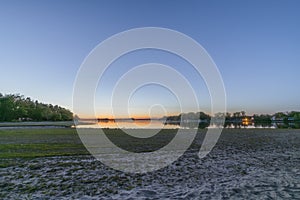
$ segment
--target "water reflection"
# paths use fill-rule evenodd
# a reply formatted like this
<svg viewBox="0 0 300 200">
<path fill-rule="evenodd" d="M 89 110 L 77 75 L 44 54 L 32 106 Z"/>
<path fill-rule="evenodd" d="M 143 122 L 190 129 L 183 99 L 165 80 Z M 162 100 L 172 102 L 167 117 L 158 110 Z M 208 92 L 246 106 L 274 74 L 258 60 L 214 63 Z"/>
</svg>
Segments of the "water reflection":
<svg viewBox="0 0 300 200">
<path fill-rule="evenodd" d="M 281 122 L 262 123 L 257 123 L 251 122 L 245 123 L 241 122 L 243 123 L 225 123 L 224 127 L 227 128 L 272 128 L 276 129 L 285 128 L 290 128 L 299 129 L 300 127 L 300 122 L 287 123 Z"/>
<path fill-rule="evenodd" d="M 220 128 L 220 125 L 214 124 L 210 125 L 210 123 L 208 122 L 188 121 L 190 122 L 171 121 L 155 120 L 105 120 L 97 121 L 93 120 L 87 121 L 86 120 L 78 123 L 77 128 L 104 128 L 115 129 L 119 128 L 136 129 L 195 129 L 216 128 Z M 282 122 L 264 123 L 256 123 L 249 121 L 243 121 L 235 123 L 231 122 L 227 122 L 221 127 L 226 128 L 238 129 L 239 128 L 279 128 L 293 128 L 300 129 L 300 122 L 286 123 Z"/>
<path fill-rule="evenodd" d="M 100 120 L 102 121 L 92 122 L 84 122 L 78 123 L 80 124 L 75 127 L 80 128 L 101 128 L 118 129 L 116 128 L 129 129 L 176 129 L 181 128 L 180 125 L 174 124 L 165 124 L 164 121 L 158 120 L 105 120 Z"/>
</svg>

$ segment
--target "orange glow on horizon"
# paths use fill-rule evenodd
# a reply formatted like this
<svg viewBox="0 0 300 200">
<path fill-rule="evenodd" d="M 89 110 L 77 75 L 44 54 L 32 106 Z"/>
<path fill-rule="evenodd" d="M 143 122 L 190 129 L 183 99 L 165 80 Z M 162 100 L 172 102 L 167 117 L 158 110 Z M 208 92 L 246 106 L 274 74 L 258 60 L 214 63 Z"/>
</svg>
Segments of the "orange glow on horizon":
<svg viewBox="0 0 300 200">
<path fill-rule="evenodd" d="M 79 118 L 86 119 L 126 119 L 130 118 L 139 119 L 150 119 L 161 118 L 165 116 L 159 115 L 155 116 L 143 115 L 130 115 L 132 116 L 124 115 L 117 116 L 109 115 L 100 115 L 96 116 L 91 115 L 87 115 L 81 114 L 83 115 L 79 115 L 78 114 Z M 179 115 L 179 113 L 169 113 L 168 116 L 177 115 Z"/>
</svg>

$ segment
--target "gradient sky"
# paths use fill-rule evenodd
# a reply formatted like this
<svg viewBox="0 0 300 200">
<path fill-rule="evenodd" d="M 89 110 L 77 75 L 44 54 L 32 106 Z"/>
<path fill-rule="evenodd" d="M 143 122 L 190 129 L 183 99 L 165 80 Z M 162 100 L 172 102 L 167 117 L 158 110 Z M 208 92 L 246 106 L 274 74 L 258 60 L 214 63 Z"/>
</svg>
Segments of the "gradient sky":
<svg viewBox="0 0 300 200">
<path fill-rule="evenodd" d="M 129 29 L 148 26 L 170 28 L 181 32 L 193 38 L 205 48 L 214 60 L 223 78 L 227 95 L 228 112 L 244 110 L 249 114 L 256 113 L 272 113 L 280 111 L 300 110 L 300 12 L 300 1 L 295 0 L 283 1 L 237 1 L 137 1 L 72 1 L 28 1 L 0 0 L 0 93 L 20 93 L 43 102 L 57 104 L 72 109 L 72 99 L 73 85 L 78 70 L 84 59 L 95 46 L 112 35 Z M 155 51 L 142 51 L 117 61 L 102 81 L 107 85 L 103 88 L 99 87 L 96 94 L 97 108 L 99 113 L 104 112 L 107 107 L 107 97 L 114 82 L 121 73 L 138 64 L 150 62 L 166 63 L 176 68 L 187 76 L 194 88 L 198 89 L 197 95 L 201 98 L 200 107 L 205 111 L 209 110 L 209 100 L 205 86 L 200 77 L 194 77 L 192 70 L 187 70 L 187 64 L 175 57 L 166 53 Z M 178 112 L 176 100 L 168 91 L 157 86 L 149 86 L 137 92 L 131 102 L 135 109 L 157 103 L 161 103 L 173 107 L 170 111 Z M 134 113 L 140 115 L 146 114 L 139 110 Z"/>
</svg>

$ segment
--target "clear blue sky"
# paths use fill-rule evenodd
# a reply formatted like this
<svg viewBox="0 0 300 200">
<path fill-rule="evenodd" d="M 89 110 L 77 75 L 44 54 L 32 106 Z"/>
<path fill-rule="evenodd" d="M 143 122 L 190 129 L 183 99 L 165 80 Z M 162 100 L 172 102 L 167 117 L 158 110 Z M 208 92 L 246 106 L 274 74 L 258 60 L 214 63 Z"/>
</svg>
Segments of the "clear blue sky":
<svg viewBox="0 0 300 200">
<path fill-rule="evenodd" d="M 272 113 L 280 111 L 300 110 L 300 11 L 300 1 L 295 0 L 283 1 L 193 1 L 103 1 L 27 1 L 1 0 L 0 5 L 0 93 L 20 93 L 43 102 L 57 104 L 71 109 L 73 85 L 77 71 L 84 59 L 95 46 L 113 34 L 133 28 L 149 26 L 165 27 L 182 32 L 193 38 L 203 46 L 211 56 L 220 70 L 226 88 L 228 109 L 231 112 L 244 110 L 248 113 Z M 175 59 L 168 59 L 169 55 L 162 56 L 157 52 L 151 52 L 149 57 L 146 52 L 137 52 L 137 56 L 131 55 L 122 62 L 116 63 L 115 71 L 111 71 L 111 75 L 120 72 L 121 66 L 132 64 L 140 64 L 146 61 L 159 62 L 165 60 L 169 65 L 185 66 Z M 159 90 L 153 86 L 148 88 L 144 91 L 137 92 L 136 105 L 145 100 L 140 98 Z M 209 107 L 207 100 L 204 96 L 201 107 L 205 110 Z M 96 93 L 96 99 L 105 99 L 105 93 Z M 190 79 L 193 79 L 192 71 L 183 70 Z M 207 91 L 199 84 L 199 96 Z M 147 96 L 147 104 L 156 103 L 150 99 L 152 94 Z M 105 107 L 105 100 L 98 107 Z M 197 80 L 191 83 L 197 88 Z M 157 96 L 157 102 L 165 98 Z M 169 94 L 169 101 L 173 98 Z"/>
</svg>

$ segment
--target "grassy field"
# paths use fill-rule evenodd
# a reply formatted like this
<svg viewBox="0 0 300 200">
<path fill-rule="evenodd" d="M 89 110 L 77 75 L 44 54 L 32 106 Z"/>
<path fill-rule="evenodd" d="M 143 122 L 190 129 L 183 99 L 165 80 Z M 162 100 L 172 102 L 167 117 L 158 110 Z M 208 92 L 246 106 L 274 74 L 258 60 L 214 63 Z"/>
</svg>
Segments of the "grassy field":
<svg viewBox="0 0 300 200">
<path fill-rule="evenodd" d="M 88 152 L 82 143 L 75 129 L 71 128 L 43 128 L 39 129 L 16 129 L 0 130 L 0 161 L 4 159 L 23 158 L 30 158 L 52 156 L 81 155 L 86 155 Z M 270 145 L 274 145 L 276 138 L 281 135 L 279 143 L 288 142 L 289 147 L 293 147 L 294 143 L 300 138 L 291 139 L 291 137 L 295 137 L 294 133 L 300 130 L 285 130 L 251 129 L 247 130 L 237 129 L 234 130 L 224 129 L 220 139 L 219 140 L 219 145 L 241 146 L 241 145 L 256 149 Z M 122 130 L 112 129 L 104 130 L 111 141 L 116 141 L 115 144 L 120 147 L 129 151 L 141 152 L 146 151 L 153 151 L 162 147 L 172 140 L 177 130 L 163 130 L 157 135 L 149 139 L 138 139 L 129 137 L 123 134 Z M 199 130 L 195 141 L 192 147 L 198 147 L 202 140 L 205 135 L 206 130 Z M 135 130 L 138 132 L 143 132 L 143 134 L 147 134 L 146 130 Z M 289 136 L 290 132 L 293 136 Z"/>
<path fill-rule="evenodd" d="M 21 129 L 16 129 L 0 130 L 0 159 L 23 158 L 30 158 L 50 156 L 82 155 L 88 154 L 88 152 L 82 143 L 75 129 L 71 128 L 47 128 L 33 129 L 29 128 Z M 128 150 L 137 151 L 136 152 L 154 150 L 164 146 L 164 144 L 172 139 L 176 131 L 172 130 L 163 130 L 159 136 L 156 136 L 146 142 L 142 139 L 133 139 L 124 135 L 121 130 L 113 129 L 107 129 L 105 131 L 111 140 L 118 141 L 117 145 Z M 144 134 L 146 134 L 147 130 L 143 130 Z M 141 130 L 136 130 L 137 132 L 141 132 Z"/>
<path fill-rule="evenodd" d="M 30 122 L 0 122 L 0 127 L 32 127 L 37 126 L 42 127 L 49 126 L 66 127 L 70 127 L 75 124 L 74 123 L 73 121 L 46 121 L 36 122 L 32 122 L 28 121 Z"/>
<path fill-rule="evenodd" d="M 80 140 L 77 134 L 75 129 L 61 128 L 63 129 L 20 129 L 4 130 L 0 130 L 0 159 L 13 158 L 28 158 L 50 156 L 73 155 L 84 154 L 88 153 L 83 145 Z"/>
</svg>

